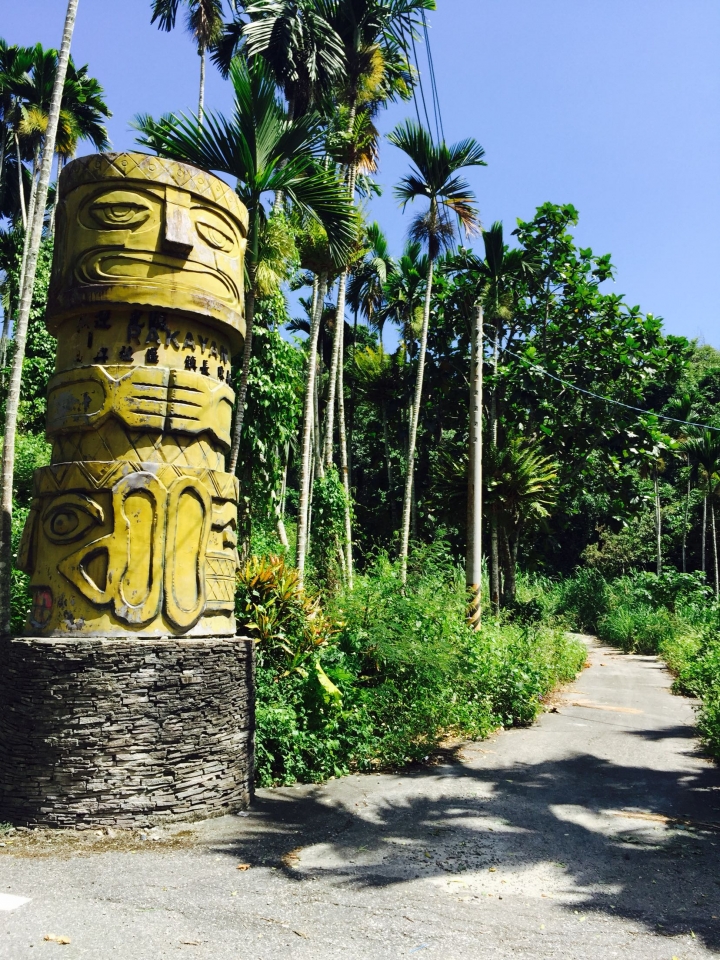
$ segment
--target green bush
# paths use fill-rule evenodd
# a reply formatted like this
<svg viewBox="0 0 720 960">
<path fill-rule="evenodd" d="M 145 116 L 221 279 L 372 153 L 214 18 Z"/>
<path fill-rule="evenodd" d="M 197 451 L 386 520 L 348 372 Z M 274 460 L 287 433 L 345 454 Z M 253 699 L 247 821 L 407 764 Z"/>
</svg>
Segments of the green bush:
<svg viewBox="0 0 720 960">
<path fill-rule="evenodd" d="M 604 641 L 617 646 L 627 652 L 635 652 L 645 654 L 657 654 L 665 644 L 672 640 L 681 628 L 677 621 L 669 611 L 662 607 L 656 608 L 642 604 L 631 607 L 619 604 L 599 619 L 597 626 L 598 636 Z"/>
<path fill-rule="evenodd" d="M 16 437 L 16 453 L 14 470 L 12 532 L 12 554 L 16 557 L 22 533 L 28 513 L 33 494 L 33 474 L 37 468 L 47 465 L 50 461 L 51 447 L 42 435 L 20 431 Z M 11 573 L 11 631 L 16 634 L 23 632 L 31 603 L 29 588 L 29 576 L 14 568 Z"/>
<path fill-rule="evenodd" d="M 596 631 L 599 619 L 609 611 L 611 596 L 607 581 L 596 569 L 579 569 L 574 576 L 562 582 L 557 590 L 557 611 L 567 617 L 571 626 L 579 630 Z"/>
<path fill-rule="evenodd" d="M 720 686 L 715 686 L 709 690 L 699 712 L 698 719 L 698 731 L 709 752 L 716 760 L 720 760 Z"/>
<path fill-rule="evenodd" d="M 353 592 L 339 591 L 322 610 L 316 597 L 308 597 L 291 585 L 281 560 L 252 561 L 240 582 L 240 614 L 259 641 L 257 648 L 257 774 L 260 785 L 319 780 L 354 770 L 393 768 L 424 758 L 447 736 L 482 737 L 496 727 L 531 723 L 542 708 L 544 698 L 557 683 L 571 680 L 584 662 L 586 649 L 559 630 L 532 623 L 488 621 L 477 634 L 465 625 L 466 590 L 461 572 L 451 563 L 442 545 L 416 552 L 411 558 L 407 588 L 402 590 L 398 564 L 381 554 L 364 574 L 357 577 Z M 317 623 L 322 640 L 309 646 L 304 635 L 307 618 Z M 299 649 L 308 652 L 298 670 L 294 667 Z M 311 613 L 299 615 L 305 604 Z"/>
</svg>

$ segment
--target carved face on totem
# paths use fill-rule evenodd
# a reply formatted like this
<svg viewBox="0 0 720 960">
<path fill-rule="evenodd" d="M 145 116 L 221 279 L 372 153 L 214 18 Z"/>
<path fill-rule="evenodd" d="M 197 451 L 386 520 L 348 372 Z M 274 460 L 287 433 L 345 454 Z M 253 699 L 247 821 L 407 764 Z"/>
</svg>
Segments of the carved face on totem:
<svg viewBox="0 0 720 960">
<path fill-rule="evenodd" d="M 41 634 L 47 631 L 107 635 L 117 626 L 152 635 L 191 631 L 203 617 L 202 633 L 216 633 L 233 614 L 235 572 L 237 568 L 237 514 L 235 478 L 213 471 L 178 472 L 168 465 L 151 472 L 129 469 L 127 465 L 88 463 L 42 468 L 35 476 L 36 496 L 25 528 L 18 556 L 18 566 L 30 575 L 33 604 L 29 617 L 29 628 Z"/>
<path fill-rule="evenodd" d="M 96 155 L 71 162 L 63 171 L 60 182 L 60 200 L 57 212 L 57 239 L 49 301 L 53 325 L 79 309 L 103 303 L 133 304 L 176 310 L 229 324 L 241 337 L 244 333 L 243 310 L 243 262 L 247 231 L 247 212 L 231 189 L 220 180 L 185 164 L 140 153 Z"/>
</svg>

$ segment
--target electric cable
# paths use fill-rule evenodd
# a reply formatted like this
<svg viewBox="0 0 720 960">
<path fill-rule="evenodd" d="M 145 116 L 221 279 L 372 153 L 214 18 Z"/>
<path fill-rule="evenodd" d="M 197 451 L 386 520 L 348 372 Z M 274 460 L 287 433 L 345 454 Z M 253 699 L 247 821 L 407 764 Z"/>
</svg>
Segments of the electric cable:
<svg viewBox="0 0 720 960">
<path fill-rule="evenodd" d="M 609 398 L 580 387 L 553 374 L 536 364 L 506 348 L 500 348 L 501 352 L 506 353 L 527 364 L 536 371 L 554 380 L 575 391 L 609 404 L 621 407 L 628 410 L 671 422 L 713 431 L 720 432 L 720 427 L 683 420 L 647 410 Z"/>
<path fill-rule="evenodd" d="M 410 33 L 413 49 L 415 64 L 418 79 L 413 92 L 413 97 L 415 101 L 416 111 L 418 110 L 417 97 L 417 88 L 419 88 L 422 101 L 423 110 L 425 117 L 428 131 L 430 128 L 430 123 L 422 80 L 422 73 L 419 62 L 414 31 Z M 418 113 L 418 122 L 422 125 L 420 118 Z"/>
<path fill-rule="evenodd" d="M 421 14 L 423 24 L 426 52 L 432 94 L 436 128 L 436 134 L 439 140 L 445 140 L 444 130 L 442 120 L 438 90 L 431 49 L 426 14 L 424 9 Z"/>
</svg>

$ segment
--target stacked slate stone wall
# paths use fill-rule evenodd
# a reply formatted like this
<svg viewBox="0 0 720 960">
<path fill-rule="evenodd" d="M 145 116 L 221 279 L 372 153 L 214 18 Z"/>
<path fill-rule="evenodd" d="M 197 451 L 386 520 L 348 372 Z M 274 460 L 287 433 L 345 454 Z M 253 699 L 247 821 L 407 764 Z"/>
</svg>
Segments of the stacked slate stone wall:
<svg viewBox="0 0 720 960">
<path fill-rule="evenodd" d="M 253 779 L 254 681 L 252 640 L 242 639 L 16 639 L 0 638 L 0 819 L 18 824 L 64 827 L 137 826 L 217 815 L 245 808 L 251 800 Z"/>
</svg>

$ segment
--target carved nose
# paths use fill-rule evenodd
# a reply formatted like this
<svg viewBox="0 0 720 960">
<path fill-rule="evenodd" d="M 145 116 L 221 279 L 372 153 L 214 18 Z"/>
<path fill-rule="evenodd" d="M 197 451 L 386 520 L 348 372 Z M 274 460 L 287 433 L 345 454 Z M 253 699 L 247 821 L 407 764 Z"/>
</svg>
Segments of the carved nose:
<svg viewBox="0 0 720 960">
<path fill-rule="evenodd" d="M 167 188 L 166 193 L 165 218 L 163 241 L 163 248 L 174 255 L 187 258 L 194 246 L 194 226 L 190 216 L 190 195 L 184 191 Z"/>
</svg>

